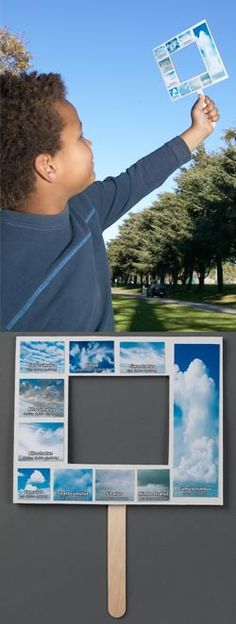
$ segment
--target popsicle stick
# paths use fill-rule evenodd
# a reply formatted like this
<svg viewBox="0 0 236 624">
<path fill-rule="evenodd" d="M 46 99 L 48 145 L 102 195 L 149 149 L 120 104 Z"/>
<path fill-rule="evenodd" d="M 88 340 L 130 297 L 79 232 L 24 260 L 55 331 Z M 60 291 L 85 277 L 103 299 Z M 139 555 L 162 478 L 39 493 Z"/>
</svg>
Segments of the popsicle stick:
<svg viewBox="0 0 236 624">
<path fill-rule="evenodd" d="M 125 614 L 126 610 L 126 506 L 122 505 L 109 505 L 107 513 L 107 554 L 108 576 L 108 611 L 111 616 L 115 618 L 120 618 Z"/>
</svg>

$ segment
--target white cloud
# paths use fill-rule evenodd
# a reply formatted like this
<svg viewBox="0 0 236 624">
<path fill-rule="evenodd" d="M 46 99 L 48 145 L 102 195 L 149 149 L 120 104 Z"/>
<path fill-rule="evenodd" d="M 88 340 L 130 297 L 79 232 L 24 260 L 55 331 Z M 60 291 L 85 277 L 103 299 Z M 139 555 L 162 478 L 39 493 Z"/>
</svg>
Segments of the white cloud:
<svg viewBox="0 0 236 624">
<path fill-rule="evenodd" d="M 64 366 L 64 343 L 59 341 L 51 342 L 37 342 L 33 341 L 25 342 L 21 341 L 21 372 L 27 371 L 33 365 L 45 365 L 50 363 L 57 367 L 57 370 L 63 370 Z M 37 367 L 34 369 L 37 370 Z"/>
<path fill-rule="evenodd" d="M 125 372 L 127 368 L 130 368 L 131 364 L 135 364 L 136 366 L 151 365 L 155 367 L 156 372 L 164 372 L 164 352 L 163 348 L 159 348 L 158 350 L 149 343 L 147 344 L 138 343 L 137 346 L 133 346 L 128 348 L 121 346 L 121 368 L 122 372 Z"/>
<path fill-rule="evenodd" d="M 45 478 L 42 473 L 38 470 L 34 470 L 34 472 L 33 472 L 28 480 L 28 484 L 31 483 L 44 483 L 46 479 Z"/>
<path fill-rule="evenodd" d="M 176 365 L 175 390 L 175 403 L 180 408 L 182 416 L 182 420 L 177 432 L 176 439 L 179 442 L 175 449 L 175 459 L 174 478 L 177 480 L 209 483 L 217 481 L 217 470 L 218 440 L 217 429 L 215 419 L 215 409 L 217 405 L 217 394 L 215 384 L 213 379 L 209 377 L 205 364 L 199 359 L 194 359 L 185 372 L 181 372 Z"/>
<path fill-rule="evenodd" d="M 106 470 L 100 469 L 96 471 L 96 498 L 101 500 L 106 497 L 106 491 L 116 491 L 121 493 L 126 498 L 132 500 L 134 493 L 134 471 L 128 470 Z"/>
<path fill-rule="evenodd" d="M 33 491 L 37 490 L 37 486 L 35 486 L 28 481 L 25 486 L 25 489 L 28 490 Z"/>
<path fill-rule="evenodd" d="M 205 32 L 201 30 L 198 37 L 196 39 L 204 55 L 209 70 L 212 75 L 217 74 L 223 70 L 222 64 L 215 47 L 211 39 Z"/>
<path fill-rule="evenodd" d="M 55 471 L 55 482 L 60 483 L 60 487 L 62 487 L 62 484 L 64 489 L 74 490 L 79 489 L 77 490 L 87 489 L 91 488 L 91 480 L 92 476 L 90 470 L 85 470 L 85 471 L 77 469 L 59 469 Z"/>
<path fill-rule="evenodd" d="M 114 363 L 109 354 L 109 349 L 106 343 L 98 342 L 91 342 L 87 345 L 83 346 L 76 344 L 70 349 L 70 355 L 74 357 L 78 356 L 78 361 L 73 365 L 71 365 L 71 370 L 73 371 L 78 369 L 78 363 L 81 370 L 85 370 L 92 365 L 96 367 L 102 362 L 104 361 L 112 366 Z"/>
<path fill-rule="evenodd" d="M 70 347 L 70 354 L 73 358 L 74 357 L 80 353 L 80 349 L 78 343 L 74 343 L 73 347 Z"/>
<path fill-rule="evenodd" d="M 53 452 L 53 456 L 57 456 L 62 458 L 63 452 L 63 427 L 44 427 L 43 424 L 35 423 L 29 424 L 21 424 L 19 430 L 19 456 L 28 456 L 29 451 L 39 452 L 44 451 Z"/>
</svg>

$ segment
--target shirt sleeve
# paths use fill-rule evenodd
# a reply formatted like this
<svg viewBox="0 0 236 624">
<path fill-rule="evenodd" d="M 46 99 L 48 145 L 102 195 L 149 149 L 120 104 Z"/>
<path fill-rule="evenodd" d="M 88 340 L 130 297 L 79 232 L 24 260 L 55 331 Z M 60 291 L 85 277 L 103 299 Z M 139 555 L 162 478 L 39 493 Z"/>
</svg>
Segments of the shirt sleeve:
<svg viewBox="0 0 236 624">
<path fill-rule="evenodd" d="M 98 214 L 102 229 L 103 231 L 115 222 L 135 205 L 144 197 L 163 184 L 166 179 L 177 169 L 191 159 L 191 152 L 185 142 L 179 135 L 153 152 L 138 161 L 117 177 L 108 177 L 102 182 L 96 182 L 86 189 L 84 193 L 96 210 Z"/>
</svg>

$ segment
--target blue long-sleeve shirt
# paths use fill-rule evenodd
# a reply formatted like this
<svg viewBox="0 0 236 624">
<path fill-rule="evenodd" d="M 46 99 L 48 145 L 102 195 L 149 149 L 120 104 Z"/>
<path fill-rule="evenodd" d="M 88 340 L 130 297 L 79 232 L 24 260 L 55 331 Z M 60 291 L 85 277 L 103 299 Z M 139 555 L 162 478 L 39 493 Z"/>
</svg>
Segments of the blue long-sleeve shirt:
<svg viewBox="0 0 236 624">
<path fill-rule="evenodd" d="M 52 216 L 26 213 L 8 210 L 0 212 L 1 222 L 1 330 L 5 331 L 96 332 L 114 331 L 109 267 L 102 232 L 129 210 L 145 196 L 163 183 L 169 175 L 191 158 L 191 153 L 183 139 L 178 136 L 137 162 L 117 177 L 108 177 L 102 182 L 96 181 L 83 192 L 70 198 L 63 212 Z"/>
</svg>

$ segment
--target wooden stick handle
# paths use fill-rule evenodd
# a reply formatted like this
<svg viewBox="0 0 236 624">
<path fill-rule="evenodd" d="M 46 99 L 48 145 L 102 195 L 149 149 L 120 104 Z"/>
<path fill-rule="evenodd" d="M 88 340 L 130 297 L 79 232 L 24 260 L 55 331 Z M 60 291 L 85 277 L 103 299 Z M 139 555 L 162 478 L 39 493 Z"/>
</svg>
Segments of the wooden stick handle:
<svg viewBox="0 0 236 624">
<path fill-rule="evenodd" d="M 120 618 L 126 613 L 126 506 L 122 505 L 110 505 L 108 508 L 108 518 L 107 553 L 108 575 L 108 611 L 111 616 L 115 618 Z"/>
</svg>

